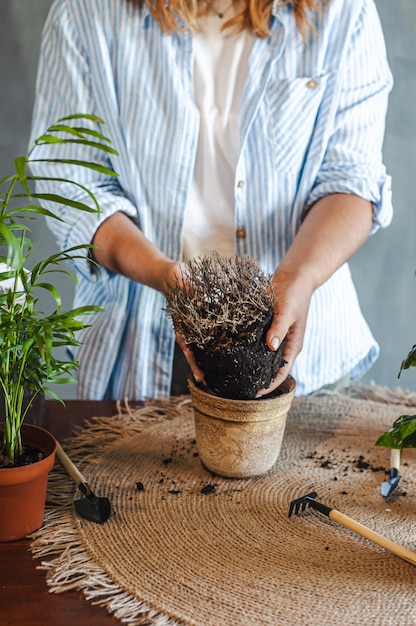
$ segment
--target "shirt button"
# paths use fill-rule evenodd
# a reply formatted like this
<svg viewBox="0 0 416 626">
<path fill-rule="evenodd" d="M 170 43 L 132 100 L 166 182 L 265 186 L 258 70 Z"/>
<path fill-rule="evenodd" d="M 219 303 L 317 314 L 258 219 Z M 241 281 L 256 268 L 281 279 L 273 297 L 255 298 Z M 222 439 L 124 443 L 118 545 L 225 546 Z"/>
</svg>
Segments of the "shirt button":
<svg viewBox="0 0 416 626">
<path fill-rule="evenodd" d="M 308 81 L 306 85 L 308 88 L 313 90 L 319 87 L 319 82 L 316 80 L 312 79 Z"/>
<path fill-rule="evenodd" d="M 236 232 L 236 234 L 237 238 L 242 239 L 244 239 L 246 236 L 246 229 L 244 228 L 238 228 Z"/>
<path fill-rule="evenodd" d="M 238 181 L 237 187 L 240 188 L 244 187 L 245 183 L 243 180 L 239 180 L 241 181 Z"/>
</svg>

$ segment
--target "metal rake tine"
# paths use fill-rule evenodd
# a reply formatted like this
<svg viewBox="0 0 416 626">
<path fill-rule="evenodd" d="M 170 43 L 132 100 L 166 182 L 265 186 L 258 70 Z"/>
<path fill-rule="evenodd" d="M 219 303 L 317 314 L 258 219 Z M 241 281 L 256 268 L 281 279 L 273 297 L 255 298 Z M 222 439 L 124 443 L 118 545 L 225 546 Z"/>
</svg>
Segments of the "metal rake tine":
<svg viewBox="0 0 416 626">
<path fill-rule="evenodd" d="M 311 505 L 317 496 L 317 492 L 311 492 L 302 497 L 292 501 L 290 505 L 288 517 L 291 517 L 294 509 L 297 516 L 301 507 L 302 508 L 302 512 L 305 511 L 306 507 Z"/>
</svg>

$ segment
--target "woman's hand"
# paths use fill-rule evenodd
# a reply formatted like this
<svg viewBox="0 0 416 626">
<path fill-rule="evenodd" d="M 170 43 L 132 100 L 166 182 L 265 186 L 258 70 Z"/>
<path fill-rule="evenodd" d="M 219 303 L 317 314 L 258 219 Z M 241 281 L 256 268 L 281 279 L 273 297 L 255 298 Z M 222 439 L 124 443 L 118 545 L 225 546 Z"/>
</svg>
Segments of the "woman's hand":
<svg viewBox="0 0 416 626">
<path fill-rule="evenodd" d="M 171 262 L 166 268 L 166 275 L 164 281 L 164 293 L 171 287 L 178 285 L 182 286 L 186 281 L 188 272 L 188 268 L 187 264 L 179 262 Z M 192 350 L 188 347 L 183 338 L 179 333 L 175 331 L 176 340 L 186 359 L 196 382 L 202 382 L 204 379 L 204 374 L 197 364 Z"/>
<path fill-rule="evenodd" d="M 276 350 L 285 338 L 285 342 L 282 355 L 286 362 L 268 388 L 259 390 L 258 396 L 269 394 L 282 384 L 290 372 L 297 356 L 302 349 L 307 317 L 313 289 L 312 283 L 308 276 L 300 273 L 287 271 L 278 267 L 273 275 L 272 283 L 276 298 L 275 303 L 274 316 L 266 337 L 266 342 L 271 350 Z"/>
<path fill-rule="evenodd" d="M 284 381 L 292 368 L 296 357 L 302 349 L 307 317 L 312 293 L 319 287 L 361 247 L 368 237 L 372 227 L 372 206 L 369 201 L 353 195 L 340 193 L 323 197 L 312 206 L 307 213 L 292 244 L 274 274 L 272 281 L 276 296 L 276 302 L 273 321 L 267 335 L 266 340 L 270 348 L 275 350 L 286 335 L 283 357 L 288 362 L 279 372 L 270 387 L 259 391 L 259 395 L 270 393 Z"/>
<path fill-rule="evenodd" d="M 131 279 L 155 289 L 165 294 L 170 286 L 183 283 L 186 279 L 187 271 L 187 264 L 170 260 L 152 243 L 148 240 L 132 221 L 131 219 L 122 213 L 116 213 L 100 225 L 95 235 L 93 242 L 95 246 L 93 254 L 96 261 L 111 270 L 124 275 Z M 187 347 L 182 337 L 176 335 L 177 341 L 182 350 L 194 376 L 196 381 L 201 382 L 205 376 L 196 364 L 192 351 Z"/>
<path fill-rule="evenodd" d="M 197 383 L 201 383 L 204 379 L 204 374 L 202 370 L 198 366 L 195 360 L 192 350 L 188 347 L 183 338 L 179 333 L 175 333 L 176 340 L 183 353 L 190 368 L 194 378 Z"/>
</svg>

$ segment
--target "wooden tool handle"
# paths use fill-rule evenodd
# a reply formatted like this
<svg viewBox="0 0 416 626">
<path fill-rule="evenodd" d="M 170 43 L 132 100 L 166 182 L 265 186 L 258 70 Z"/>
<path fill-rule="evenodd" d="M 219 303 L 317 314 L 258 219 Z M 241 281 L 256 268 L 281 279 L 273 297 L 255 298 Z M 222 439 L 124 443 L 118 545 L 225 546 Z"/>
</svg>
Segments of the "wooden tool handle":
<svg viewBox="0 0 416 626">
<path fill-rule="evenodd" d="M 74 481 L 77 486 L 81 484 L 86 484 L 86 480 L 64 451 L 58 441 L 57 443 L 56 453 L 60 462 L 69 475 Z"/>
<path fill-rule="evenodd" d="M 398 472 L 400 469 L 401 451 L 402 450 L 393 448 L 391 449 L 390 462 L 390 467 L 396 469 Z"/>
<path fill-rule="evenodd" d="M 416 553 L 411 551 L 380 535 L 374 531 L 334 509 L 330 509 L 329 518 L 334 521 L 351 530 L 376 544 L 415 566 L 416 566 Z"/>
</svg>

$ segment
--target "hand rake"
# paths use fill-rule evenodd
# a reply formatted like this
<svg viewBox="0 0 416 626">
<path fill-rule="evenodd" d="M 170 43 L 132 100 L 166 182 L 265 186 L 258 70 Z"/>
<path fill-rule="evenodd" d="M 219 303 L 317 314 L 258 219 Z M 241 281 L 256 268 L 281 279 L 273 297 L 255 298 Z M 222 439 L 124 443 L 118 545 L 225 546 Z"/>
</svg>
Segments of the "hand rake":
<svg viewBox="0 0 416 626">
<path fill-rule="evenodd" d="M 291 502 L 289 512 L 289 517 L 291 517 L 293 511 L 298 514 L 300 510 L 305 511 L 306 507 L 310 507 L 325 515 L 333 521 L 358 534 L 415 566 L 416 566 L 416 554 L 410 550 L 405 548 L 382 536 L 365 526 L 342 513 L 321 503 L 316 500 L 317 496 L 317 492 L 312 492 L 304 496 Z"/>
</svg>

